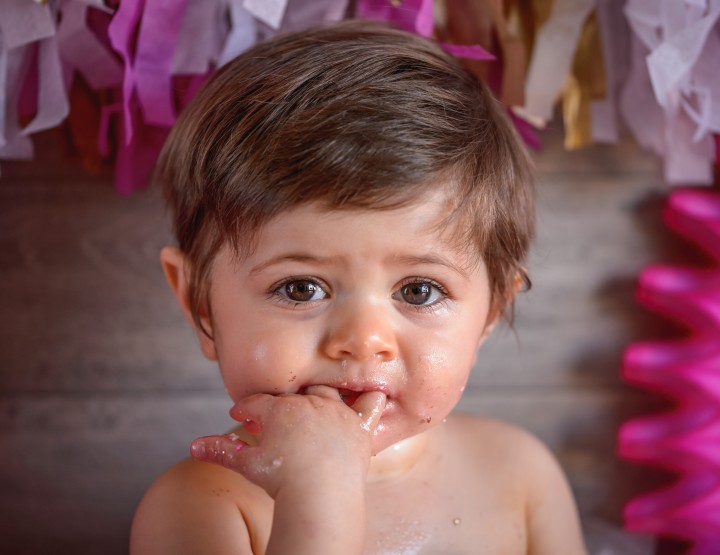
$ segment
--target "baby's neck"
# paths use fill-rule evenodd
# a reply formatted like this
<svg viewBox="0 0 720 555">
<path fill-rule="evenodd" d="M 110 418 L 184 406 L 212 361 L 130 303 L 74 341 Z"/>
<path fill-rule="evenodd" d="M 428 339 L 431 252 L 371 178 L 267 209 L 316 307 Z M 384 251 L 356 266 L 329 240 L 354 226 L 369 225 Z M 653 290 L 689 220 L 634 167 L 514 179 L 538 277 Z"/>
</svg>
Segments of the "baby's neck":
<svg viewBox="0 0 720 555">
<path fill-rule="evenodd" d="M 400 441 L 388 447 L 373 457 L 370 462 L 367 481 L 371 483 L 399 477 L 406 474 L 421 460 L 428 450 L 431 436 L 440 432 L 436 429 L 432 429 Z"/>
</svg>

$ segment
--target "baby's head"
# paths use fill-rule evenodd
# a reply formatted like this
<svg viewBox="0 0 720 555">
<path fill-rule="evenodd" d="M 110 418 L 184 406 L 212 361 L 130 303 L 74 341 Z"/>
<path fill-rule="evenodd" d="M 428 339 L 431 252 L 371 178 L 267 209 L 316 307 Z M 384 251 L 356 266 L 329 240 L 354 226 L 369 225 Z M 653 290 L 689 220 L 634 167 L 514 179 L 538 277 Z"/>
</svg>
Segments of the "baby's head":
<svg viewBox="0 0 720 555">
<path fill-rule="evenodd" d="M 194 319 L 200 328 L 199 312 L 210 311 L 208 296 L 213 260 L 223 245 L 230 244 L 239 257 L 252 252 L 258 232 L 275 216 L 301 205 L 315 203 L 333 210 L 389 210 L 436 198 L 441 183 L 448 214 L 443 223 L 471 259 L 486 264 L 495 315 L 507 309 L 520 282 L 527 281 L 524 262 L 534 230 L 533 179 L 525 152 L 497 102 L 482 85 L 454 59 L 428 39 L 372 24 L 354 21 L 283 36 L 252 48 L 219 70 L 180 117 L 160 157 L 156 173 L 172 210 L 176 236 L 191 268 L 187 290 Z"/>
</svg>

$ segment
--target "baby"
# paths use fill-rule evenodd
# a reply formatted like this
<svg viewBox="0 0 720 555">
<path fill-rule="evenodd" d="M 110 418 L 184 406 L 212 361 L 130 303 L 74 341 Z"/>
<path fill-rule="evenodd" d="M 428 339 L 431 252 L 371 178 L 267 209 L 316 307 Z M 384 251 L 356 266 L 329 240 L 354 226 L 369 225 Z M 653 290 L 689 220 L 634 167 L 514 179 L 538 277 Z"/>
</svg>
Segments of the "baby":
<svg viewBox="0 0 720 555">
<path fill-rule="evenodd" d="M 527 157 L 497 102 L 475 78 L 430 40 L 367 23 L 348 22 L 279 37 L 256 46 L 219 70 L 182 115 L 162 152 L 157 171 L 173 214 L 178 246 L 164 248 L 160 258 L 170 285 L 197 334 L 204 356 L 218 363 L 239 426 L 229 434 L 195 439 L 190 458 L 176 465 L 154 482 L 138 509 L 131 534 L 132 555 L 195 554 L 521 554 L 578 555 L 585 554 L 572 494 L 555 460 L 537 440 L 512 426 L 471 415 L 451 414 L 462 393 L 479 349 L 526 279 L 524 261 L 533 232 L 533 181 Z"/>
</svg>

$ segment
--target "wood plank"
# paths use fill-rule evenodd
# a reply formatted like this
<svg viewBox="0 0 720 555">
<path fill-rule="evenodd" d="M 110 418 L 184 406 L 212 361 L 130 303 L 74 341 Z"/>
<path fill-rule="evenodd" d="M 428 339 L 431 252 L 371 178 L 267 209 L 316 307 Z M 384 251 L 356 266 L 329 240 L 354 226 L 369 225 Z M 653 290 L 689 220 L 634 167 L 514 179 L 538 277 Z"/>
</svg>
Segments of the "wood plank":
<svg viewBox="0 0 720 555">
<path fill-rule="evenodd" d="M 158 190 L 127 197 L 118 196 L 106 181 L 97 181 L 97 187 L 79 186 L 71 182 L 25 184 L 21 187 L 0 187 L 0 299 L 0 316 L 2 335 L 0 389 L 7 392 L 125 390 L 173 388 L 184 389 L 221 389 L 217 370 L 205 363 L 196 346 L 196 342 L 164 280 L 158 258 L 160 247 L 170 241 L 167 223 Z"/>
</svg>

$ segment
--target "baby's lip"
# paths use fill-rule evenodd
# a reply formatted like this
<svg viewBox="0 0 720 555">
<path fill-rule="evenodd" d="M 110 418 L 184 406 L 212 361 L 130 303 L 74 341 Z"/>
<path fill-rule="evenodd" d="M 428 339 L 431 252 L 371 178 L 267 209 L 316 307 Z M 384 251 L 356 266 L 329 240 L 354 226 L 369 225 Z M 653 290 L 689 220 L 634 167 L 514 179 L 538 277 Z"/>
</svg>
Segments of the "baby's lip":
<svg viewBox="0 0 720 555">
<path fill-rule="evenodd" d="M 384 396 L 382 403 L 382 409 L 381 414 L 387 416 L 389 412 L 393 411 L 396 404 L 394 400 L 389 397 L 383 392 L 376 388 L 363 391 L 351 390 L 344 388 L 338 388 L 342 401 L 348 406 L 356 410 L 355 407 L 360 397 L 367 394 L 380 393 Z M 374 402 L 380 402 L 379 398 L 378 400 Z"/>
<path fill-rule="evenodd" d="M 327 384 L 323 384 L 338 391 L 342 401 L 349 406 L 353 405 L 361 395 L 371 392 L 382 392 L 389 400 L 391 397 L 388 388 L 381 384 L 351 385 L 349 388 L 347 383 L 343 383 L 342 385 Z M 303 391 L 307 389 L 303 387 Z"/>
</svg>

